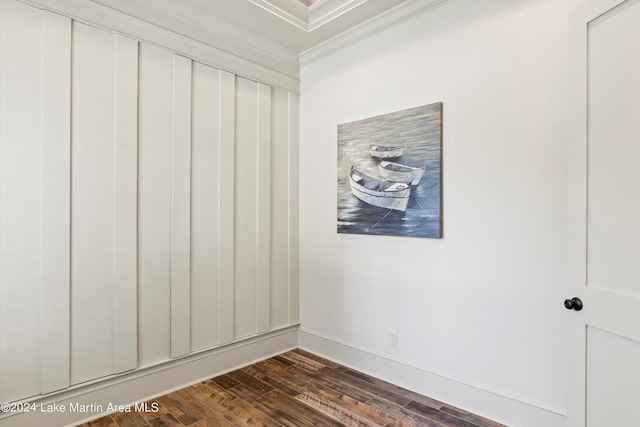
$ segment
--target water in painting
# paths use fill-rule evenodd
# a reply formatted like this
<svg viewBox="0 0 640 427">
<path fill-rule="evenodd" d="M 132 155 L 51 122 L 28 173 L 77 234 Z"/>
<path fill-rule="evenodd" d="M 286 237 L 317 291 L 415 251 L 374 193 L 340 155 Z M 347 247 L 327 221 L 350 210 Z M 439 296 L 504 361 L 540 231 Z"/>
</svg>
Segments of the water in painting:
<svg viewBox="0 0 640 427">
<path fill-rule="evenodd" d="M 441 205 L 442 127 L 442 103 L 436 103 L 338 125 L 338 197 L 337 230 L 342 233 L 438 238 L 442 237 Z M 424 168 L 424 173 L 421 178 L 416 175 L 416 171 L 405 166 L 418 169 L 417 174 Z"/>
</svg>

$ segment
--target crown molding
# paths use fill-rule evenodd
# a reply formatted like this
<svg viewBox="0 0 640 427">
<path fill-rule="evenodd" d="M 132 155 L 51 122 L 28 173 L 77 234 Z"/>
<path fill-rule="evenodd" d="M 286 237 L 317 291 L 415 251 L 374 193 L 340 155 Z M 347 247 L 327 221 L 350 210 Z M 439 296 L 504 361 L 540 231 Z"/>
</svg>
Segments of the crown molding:
<svg viewBox="0 0 640 427">
<path fill-rule="evenodd" d="M 222 17 L 205 11 L 186 1 L 164 0 L 89 0 L 96 3 L 148 23 L 210 45 L 229 53 L 263 65 L 293 77 L 298 78 L 298 60 L 297 53 L 279 44 L 254 34 Z"/>
<path fill-rule="evenodd" d="M 309 8 L 296 0 L 248 0 L 252 3 L 271 13 L 289 23 L 305 31 L 309 31 Z"/>
<path fill-rule="evenodd" d="M 204 33 L 201 29 L 194 25 L 147 7 L 146 2 L 142 0 L 125 0 L 121 2 L 114 0 L 17 0 L 26 4 L 67 16 L 79 22 L 131 37 L 137 40 L 159 46 L 211 66 L 229 71 L 237 75 L 295 92 L 299 92 L 299 68 L 297 55 L 291 51 L 288 59 L 283 60 L 280 53 L 286 49 L 274 43 L 265 40 L 244 30 L 237 29 L 237 39 L 229 39 L 224 36 L 212 32 Z M 265 46 L 265 43 L 271 44 L 273 53 L 259 51 L 258 46 Z M 127 12 L 112 6 L 116 4 L 126 4 L 132 7 Z M 246 45 L 237 40 L 248 41 Z M 159 22 L 160 17 L 166 21 Z"/>
<path fill-rule="evenodd" d="M 369 0 L 322 0 L 311 5 L 308 9 L 308 31 L 313 31 L 336 19 L 368 1 Z"/>
<path fill-rule="evenodd" d="M 313 2 L 308 6 L 304 2 L 297 0 L 249 0 L 249 1 L 289 23 L 307 32 L 311 32 L 336 19 L 368 1 L 369 0 L 321 0 Z"/>
</svg>

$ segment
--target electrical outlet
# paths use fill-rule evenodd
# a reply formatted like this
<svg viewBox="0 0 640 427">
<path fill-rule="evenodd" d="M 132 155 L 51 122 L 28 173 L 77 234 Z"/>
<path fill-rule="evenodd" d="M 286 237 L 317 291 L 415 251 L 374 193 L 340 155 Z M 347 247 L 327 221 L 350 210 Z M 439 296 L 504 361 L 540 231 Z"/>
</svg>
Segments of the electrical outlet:
<svg viewBox="0 0 640 427">
<path fill-rule="evenodd" d="M 398 347 L 398 333 L 395 331 L 391 331 L 389 335 L 389 345 L 393 347 Z"/>
</svg>

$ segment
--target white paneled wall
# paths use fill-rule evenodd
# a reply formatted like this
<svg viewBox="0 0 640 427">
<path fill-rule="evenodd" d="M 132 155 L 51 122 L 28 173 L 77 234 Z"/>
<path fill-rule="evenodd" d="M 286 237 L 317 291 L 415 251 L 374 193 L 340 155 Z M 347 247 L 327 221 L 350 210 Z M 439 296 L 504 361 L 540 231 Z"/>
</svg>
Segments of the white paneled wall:
<svg viewBox="0 0 640 427">
<path fill-rule="evenodd" d="M 191 213 L 190 198 L 191 172 L 190 168 L 191 160 L 191 60 L 174 54 L 173 59 L 172 142 L 171 156 L 172 160 L 172 184 L 171 195 L 172 201 L 171 224 L 171 358 L 183 356 L 190 353 L 190 259 L 190 217 Z"/>
<path fill-rule="evenodd" d="M 269 244 L 270 234 L 268 225 L 270 216 L 269 199 L 270 149 L 271 135 L 270 122 L 271 90 L 267 86 L 237 77 L 236 82 L 236 167 L 235 171 L 237 195 L 235 201 L 236 216 L 235 227 L 236 282 L 235 293 L 235 331 L 238 336 L 248 336 L 268 329 L 269 296 L 265 289 L 269 280 Z M 241 310 L 242 306 L 251 306 L 254 310 Z"/>
<path fill-rule="evenodd" d="M 138 42 L 81 24 L 72 23 L 71 95 L 71 319 L 71 383 L 75 384 L 135 368 L 137 364 L 136 329 L 136 267 L 135 258 L 136 236 L 136 105 L 137 79 Z"/>
<path fill-rule="evenodd" d="M 221 70 L 152 45 L 9 0 L 0 0 L 0 402 L 34 397 L 105 377 L 153 365 L 298 323 L 297 232 L 298 94 Z"/>
<path fill-rule="evenodd" d="M 297 167 L 298 151 L 297 135 L 298 135 L 299 111 L 298 96 L 282 89 L 274 89 L 272 93 L 272 114 L 271 189 L 271 222 L 272 226 L 270 254 L 271 258 L 270 275 L 270 314 L 271 328 L 276 328 L 299 322 L 298 299 L 298 235 L 287 230 L 298 230 L 299 225 L 297 209 L 290 204 L 296 200 L 291 197 L 299 193 L 299 184 Z"/>
<path fill-rule="evenodd" d="M 172 53 L 141 44 L 139 57 L 138 142 L 139 157 L 138 168 L 138 276 L 139 365 L 144 366 L 151 365 L 170 358 L 171 302 L 171 253 L 172 169 L 171 143 L 172 133 L 172 89 L 173 83 L 172 72 L 173 66 Z"/>
<path fill-rule="evenodd" d="M 193 326 L 191 332 L 191 349 L 196 350 L 209 347 L 219 342 L 219 326 L 218 311 L 210 308 L 219 306 L 219 280 L 220 268 L 218 260 L 220 255 L 219 246 L 220 197 L 219 190 L 225 181 L 229 186 L 234 181 L 222 178 L 219 173 L 220 153 L 220 101 L 221 71 L 196 63 L 193 67 L 193 87 L 192 114 L 194 126 L 192 128 L 192 170 L 193 184 L 191 194 L 191 206 L 193 210 L 191 218 L 192 239 L 191 244 L 191 322 Z M 229 106 L 233 115 L 233 102 Z M 232 127 L 232 123 L 228 123 L 227 127 Z M 226 161 L 234 162 L 232 158 Z"/>
<path fill-rule="evenodd" d="M 40 358 L 41 374 L 41 391 L 46 394 L 69 386 L 69 331 L 70 320 L 68 286 L 70 278 L 70 143 L 71 49 L 70 19 L 56 14 L 41 12 L 42 26 L 41 66 L 46 72 L 41 73 L 41 107 L 42 227 L 41 258 L 42 263 L 41 298 L 47 304 L 41 304 L 42 312 L 40 318 L 40 353 L 47 354 L 46 358 Z M 2 99 L 0 109 L 0 127 L 4 128 L 5 122 L 1 113 L 12 106 Z M 0 307 L 4 310 L 3 295 L 0 299 Z M 10 77 L 2 85 L 11 84 Z M 7 349 L 0 337 L 0 346 Z M 0 145 L 6 139 L 0 135 Z M 0 232 L 0 240 L 4 240 L 4 233 Z M 0 52 L 0 63 L 5 62 Z M 4 156 L 0 147 L 0 158 Z M 4 322 L 0 314 L 0 325 Z M 0 87 L 0 95 L 5 92 Z M 0 269 L 4 268 L 0 260 Z M 0 395 L 3 388 L 0 384 Z"/>
<path fill-rule="evenodd" d="M 40 352 L 40 304 L 42 288 L 42 252 L 43 232 L 42 215 L 43 203 L 41 191 L 43 172 L 41 95 L 43 83 L 41 79 L 42 19 L 40 12 L 21 6 L 19 12 L 11 17 L 4 9 L 0 11 L 0 95 L 0 307 L 0 401 L 38 394 L 42 387 Z"/>
</svg>

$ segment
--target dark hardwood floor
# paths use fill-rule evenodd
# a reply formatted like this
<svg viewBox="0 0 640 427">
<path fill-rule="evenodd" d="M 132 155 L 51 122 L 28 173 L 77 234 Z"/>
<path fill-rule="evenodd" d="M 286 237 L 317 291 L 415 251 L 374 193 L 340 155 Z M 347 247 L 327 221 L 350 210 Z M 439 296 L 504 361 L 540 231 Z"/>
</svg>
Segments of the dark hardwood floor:
<svg viewBox="0 0 640 427">
<path fill-rule="evenodd" d="M 119 427 L 138 426 L 260 426 L 397 426 L 454 427 L 498 427 L 503 425 L 348 368 L 301 350 L 295 350 L 180 390 L 147 402 L 150 408 L 157 406 L 157 412 L 134 412 L 113 414 L 83 425 Z"/>
</svg>

